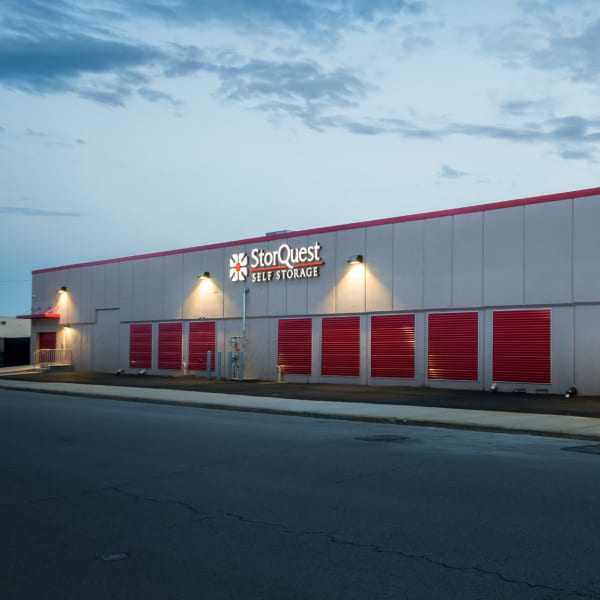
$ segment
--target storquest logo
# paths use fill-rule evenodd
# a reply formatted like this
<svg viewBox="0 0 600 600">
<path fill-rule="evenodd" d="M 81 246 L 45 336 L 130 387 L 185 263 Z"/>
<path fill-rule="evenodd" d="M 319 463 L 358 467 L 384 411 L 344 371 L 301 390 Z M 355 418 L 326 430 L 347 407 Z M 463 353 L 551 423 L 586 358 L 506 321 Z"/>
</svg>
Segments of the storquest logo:
<svg viewBox="0 0 600 600">
<path fill-rule="evenodd" d="M 253 283 L 257 283 L 273 281 L 283 281 L 295 279 L 316 278 L 320 277 L 320 267 L 325 264 L 321 256 L 321 244 L 317 242 L 306 246 L 294 247 L 285 242 L 273 249 L 252 248 L 248 255 L 244 252 L 232 254 L 230 258 L 230 278 L 232 282 L 245 281 L 250 276 Z"/>
<path fill-rule="evenodd" d="M 243 252 L 239 253 L 235 253 L 231 255 L 229 263 L 230 268 L 229 271 L 229 276 L 232 282 L 244 281 L 247 279 L 248 273 L 248 256 Z"/>
</svg>

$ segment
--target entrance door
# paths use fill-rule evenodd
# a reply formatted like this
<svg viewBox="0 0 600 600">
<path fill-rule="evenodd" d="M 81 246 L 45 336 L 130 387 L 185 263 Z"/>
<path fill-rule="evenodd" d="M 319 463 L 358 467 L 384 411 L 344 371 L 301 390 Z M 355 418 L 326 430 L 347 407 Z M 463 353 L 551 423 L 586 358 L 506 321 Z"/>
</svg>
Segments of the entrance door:
<svg viewBox="0 0 600 600">
<path fill-rule="evenodd" d="M 92 342 L 93 350 L 93 370 L 97 372 L 114 372 L 124 366 L 120 364 L 120 347 L 119 343 L 120 325 L 119 309 L 96 309 L 96 325 L 94 329 Z"/>
<path fill-rule="evenodd" d="M 55 361 L 56 339 L 56 332 L 40 332 L 37 339 L 38 343 L 38 352 L 36 354 L 36 359 L 38 363 L 51 363 Z"/>
<path fill-rule="evenodd" d="M 38 335 L 38 350 L 52 350 L 56 349 L 56 332 L 39 332 Z"/>
</svg>

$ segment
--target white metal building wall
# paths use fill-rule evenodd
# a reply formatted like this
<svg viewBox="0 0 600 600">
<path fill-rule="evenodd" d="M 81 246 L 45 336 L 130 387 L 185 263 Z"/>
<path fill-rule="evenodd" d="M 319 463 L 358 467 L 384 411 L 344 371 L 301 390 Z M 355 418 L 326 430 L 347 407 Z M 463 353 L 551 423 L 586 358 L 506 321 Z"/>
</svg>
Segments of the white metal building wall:
<svg viewBox="0 0 600 600">
<path fill-rule="evenodd" d="M 71 325 L 76 368 L 98 368 L 101 360 L 93 355 L 97 310 L 119 309 L 120 329 L 118 354 L 121 365 L 127 363 L 129 322 L 189 321 L 204 318 L 216 320 L 218 349 L 226 354 L 228 337 L 241 334 L 242 290 L 247 285 L 248 376 L 275 378 L 277 318 L 313 315 L 313 361 L 319 361 L 320 317 L 330 315 L 362 315 L 361 382 L 368 382 L 368 315 L 379 313 L 412 312 L 416 315 L 416 352 L 414 385 L 426 385 L 426 315 L 432 311 L 477 310 L 481 314 L 480 377 L 473 385 L 481 388 L 491 384 L 491 311 L 511 307 L 552 308 L 552 390 L 558 392 L 575 383 L 582 393 L 600 393 L 600 378 L 595 361 L 600 345 L 600 241 L 596 231 L 600 218 L 600 195 L 486 210 L 322 232 L 204 250 L 173 252 L 165 255 L 33 273 L 33 293 L 49 305 L 56 301 L 56 289 L 66 285 L 70 293 L 59 302 L 60 326 Z M 229 256 L 258 246 L 273 250 L 285 242 L 295 246 L 308 245 L 320 242 L 324 261 L 319 278 L 261 283 L 229 281 Z M 366 258 L 362 270 L 349 267 L 346 257 L 360 253 Z M 195 274 L 206 270 L 212 274 L 209 286 L 199 283 Z M 33 334 L 48 324 L 33 322 Z M 315 367 L 310 381 L 323 380 Z"/>
</svg>

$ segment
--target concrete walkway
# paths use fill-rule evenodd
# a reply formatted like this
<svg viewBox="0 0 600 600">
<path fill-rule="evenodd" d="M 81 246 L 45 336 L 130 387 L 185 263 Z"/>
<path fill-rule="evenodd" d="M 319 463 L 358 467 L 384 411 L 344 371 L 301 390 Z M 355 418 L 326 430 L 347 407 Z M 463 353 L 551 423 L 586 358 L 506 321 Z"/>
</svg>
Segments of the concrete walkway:
<svg viewBox="0 0 600 600">
<path fill-rule="evenodd" d="M 226 394 L 181 390 L 68 383 L 38 382 L 0 379 L 0 388 L 13 390 L 84 396 L 136 402 L 165 404 L 170 405 L 324 418 L 445 427 L 554 436 L 600 441 L 600 418 L 542 414 L 535 414 L 417 406 L 305 400 Z"/>
</svg>

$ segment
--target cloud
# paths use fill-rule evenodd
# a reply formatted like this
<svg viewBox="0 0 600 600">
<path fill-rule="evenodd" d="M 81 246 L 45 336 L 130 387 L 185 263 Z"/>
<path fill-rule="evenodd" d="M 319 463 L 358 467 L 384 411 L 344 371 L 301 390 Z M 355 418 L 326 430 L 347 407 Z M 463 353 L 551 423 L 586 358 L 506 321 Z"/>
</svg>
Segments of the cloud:
<svg viewBox="0 0 600 600">
<path fill-rule="evenodd" d="M 166 102 L 171 104 L 174 106 L 180 106 L 182 103 L 173 98 L 170 94 L 157 90 L 147 87 L 141 87 L 137 89 L 138 95 L 149 101 L 154 103 L 159 102 Z"/>
<path fill-rule="evenodd" d="M 517 69 L 530 68 L 540 71 L 561 71 L 568 74 L 575 81 L 597 81 L 600 77 L 600 20 L 597 16 L 597 5 L 587 0 L 522 0 L 517 4 L 523 11 L 523 18 L 492 28 L 480 28 L 481 47 L 485 52 L 501 58 L 506 66 Z"/>
<path fill-rule="evenodd" d="M 531 61 L 532 65 L 540 69 L 566 71 L 574 80 L 596 80 L 600 75 L 600 62 L 597 58 L 600 54 L 600 20 L 596 20 L 588 25 L 580 35 L 567 37 L 558 37 L 551 40 L 545 48 L 534 53 Z"/>
<path fill-rule="evenodd" d="M 341 115 L 330 116 L 317 112 L 297 111 L 295 116 L 305 121 L 307 125 L 319 131 L 327 129 L 341 129 L 350 133 L 368 135 L 396 135 L 403 138 L 441 141 L 453 136 L 460 136 L 483 140 L 495 140 L 529 144 L 544 143 L 555 146 L 560 156 L 571 160 L 580 159 L 590 159 L 596 151 L 596 146 L 600 138 L 600 119 L 588 119 L 578 116 L 567 116 L 536 121 L 532 121 L 520 126 L 506 126 L 458 122 L 435 127 L 420 124 L 418 119 L 411 121 L 400 119 L 355 119 Z M 573 146 L 578 148 L 577 152 L 572 151 Z M 290 116 L 295 113 L 289 109 Z"/>
<path fill-rule="evenodd" d="M 499 110 L 511 120 L 497 124 L 453 122 L 414 117 L 408 119 L 379 115 L 358 117 L 355 110 L 373 89 L 361 73 L 345 67 L 328 66 L 302 54 L 310 50 L 292 37 L 287 47 L 295 51 L 293 60 L 263 44 L 260 56 L 241 56 L 230 48 L 213 49 L 175 44 L 154 45 L 123 37 L 130 22 L 177 23 L 192 27 L 222 25 L 230 29 L 257 35 L 257 41 L 275 30 L 290 39 L 289 33 L 331 39 L 362 27 L 383 26 L 391 20 L 422 15 L 427 10 L 424 2 L 409 0 L 203 0 L 131 0 L 127 3 L 107 4 L 101 11 L 95 3 L 75 3 L 69 0 L 5 0 L 5 11 L 0 23 L 0 84 L 34 94 L 69 92 L 94 102 L 114 107 L 123 107 L 134 97 L 179 107 L 178 99 L 157 88 L 156 81 L 165 77 L 169 79 L 208 75 L 216 79 L 215 96 L 222 102 L 236 103 L 266 113 L 273 121 L 292 117 L 315 131 L 335 129 L 362 136 L 395 135 L 408 139 L 441 140 L 454 136 L 553 145 L 560 156 L 570 160 L 587 159 L 596 152 L 594 146 L 600 138 L 600 121 L 573 115 L 554 117 L 551 101 L 514 99 L 501 105 Z M 554 27 L 542 34 L 527 23 L 503 29 L 499 38 L 488 37 L 490 47 L 518 64 L 532 63 L 539 69 L 567 70 L 573 77 L 591 79 L 600 75 L 600 21 L 589 23 L 579 36 L 560 37 Z M 521 6 L 531 14 L 567 7 L 563 0 L 522 0 Z M 428 39 L 413 36 L 405 40 L 406 51 L 429 45 Z"/>
<path fill-rule="evenodd" d="M 285 30 L 292 31 L 311 38 L 321 44 L 330 42 L 333 37 L 337 39 L 344 30 L 358 28 L 365 25 L 379 25 L 401 16 L 418 16 L 426 11 L 426 2 L 417 0 L 218 0 L 136 0 L 129 3 L 129 10 L 140 15 L 150 17 L 164 21 L 172 21 L 182 24 L 222 24 L 235 30 L 254 33 L 277 30 Z"/>
<path fill-rule="evenodd" d="M 323 129 L 327 124 L 325 114 L 329 111 L 356 107 L 371 88 L 354 72 L 345 68 L 326 69 L 317 62 L 310 60 L 287 61 L 259 59 L 246 60 L 232 52 L 207 52 L 192 46 L 185 47 L 177 46 L 174 50 L 171 60 L 165 70 L 165 76 L 177 77 L 183 74 L 202 73 L 215 75 L 219 83 L 216 95 L 221 101 L 242 103 L 269 114 L 274 120 L 285 115 L 300 119 L 310 129 Z"/>
<path fill-rule="evenodd" d="M 130 69 L 151 65 L 159 59 L 161 53 L 156 49 L 143 45 L 136 46 L 118 41 L 102 39 L 80 34 L 58 39 L 52 36 L 44 36 L 33 39 L 25 37 L 4 37 L 0 42 L 0 82 L 9 87 L 32 93 L 42 94 L 52 92 L 78 91 L 81 86 L 78 81 L 82 76 L 112 73 L 127 81 Z"/>
<path fill-rule="evenodd" d="M 595 161 L 594 153 L 588 150 L 576 149 L 578 150 L 564 150 L 559 153 L 560 157 L 566 160 L 580 160 Z"/>
<path fill-rule="evenodd" d="M 553 112 L 553 101 L 549 98 L 545 98 L 540 100 L 529 100 L 523 99 L 507 101 L 499 105 L 499 110 L 503 113 L 509 115 L 519 117 L 527 115 L 534 115 L 532 116 L 543 114 L 551 115 Z"/>
<path fill-rule="evenodd" d="M 470 174 L 466 172 L 457 170 L 447 165 L 443 165 L 437 175 L 438 180 L 455 180 L 464 178 L 469 176 Z"/>
<path fill-rule="evenodd" d="M 52 147 L 69 147 L 85 145 L 86 144 L 85 140 L 79 138 L 73 139 L 51 133 L 31 129 L 30 127 L 25 130 L 25 136 L 31 138 L 41 141 L 45 146 Z"/>
<path fill-rule="evenodd" d="M 556 12 L 560 9 L 564 7 L 572 11 L 575 6 L 580 6 L 584 4 L 586 0 L 519 0 L 518 4 L 524 12 L 532 14 L 545 16 Z"/>
<path fill-rule="evenodd" d="M 33 94 L 72 93 L 94 102 L 117 107 L 123 106 L 135 95 L 152 102 L 162 101 L 177 106 L 176 99 L 151 84 L 159 76 L 184 77 L 200 72 L 215 73 L 220 80 L 219 97 L 231 101 L 255 101 L 275 98 L 309 103 L 326 102 L 339 106 L 351 104 L 364 95 L 365 85 L 347 69 L 325 69 L 314 61 L 302 60 L 295 62 L 257 58 L 241 60 L 232 52 L 225 50 L 208 57 L 198 48 L 173 45 L 162 47 L 124 38 L 119 27 L 127 24 L 133 13 L 159 19 L 211 25 L 215 23 L 264 31 L 269 26 L 295 30 L 305 33 L 320 31 L 324 38 L 331 38 L 332 32 L 405 14 L 420 14 L 424 9 L 424 3 L 406 0 L 334 0 L 327 2 L 304 0 L 289 2 L 258 0 L 204 1 L 178 0 L 142 2 L 131 2 L 121 7 L 122 13 L 81 8 L 66 0 L 58 0 L 50 4 L 36 0 L 7 0 L 7 15 L 0 22 L 0 85 Z"/>
<path fill-rule="evenodd" d="M 331 105 L 340 106 L 351 106 L 356 98 L 364 95 L 365 85 L 348 70 L 340 69 L 326 71 L 317 63 L 305 61 L 301 62 L 282 62 L 259 60 L 253 60 L 240 67 L 222 68 L 217 71 L 221 80 L 220 94 L 226 99 L 240 101 L 275 97 L 281 99 L 300 99 L 305 102 L 326 102 Z"/>
<path fill-rule="evenodd" d="M 25 216 L 32 217 L 78 217 L 83 216 L 79 213 L 62 211 L 44 209 L 10 206 L 0 206 L 0 214 Z"/>
</svg>

